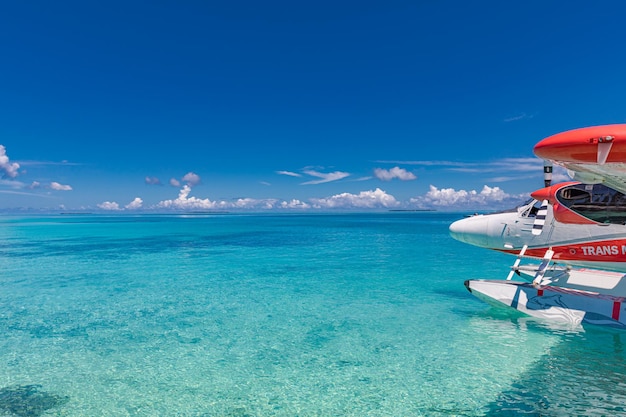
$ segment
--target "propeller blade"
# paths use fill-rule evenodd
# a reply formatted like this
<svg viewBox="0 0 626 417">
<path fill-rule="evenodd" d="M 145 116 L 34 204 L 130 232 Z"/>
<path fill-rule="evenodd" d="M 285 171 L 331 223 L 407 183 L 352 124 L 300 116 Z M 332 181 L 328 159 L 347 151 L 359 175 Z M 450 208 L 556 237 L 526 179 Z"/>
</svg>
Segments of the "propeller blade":
<svg viewBox="0 0 626 417">
<path fill-rule="evenodd" d="M 549 204 L 548 200 L 542 200 L 542 204 L 537 213 L 534 221 L 532 230 L 532 234 L 537 236 L 541 234 L 544 226 L 547 215 L 548 208 L 548 204 Z"/>
<path fill-rule="evenodd" d="M 549 187 L 551 184 L 552 180 L 553 166 L 551 162 L 547 160 L 544 160 L 544 181 L 545 187 Z"/>
</svg>

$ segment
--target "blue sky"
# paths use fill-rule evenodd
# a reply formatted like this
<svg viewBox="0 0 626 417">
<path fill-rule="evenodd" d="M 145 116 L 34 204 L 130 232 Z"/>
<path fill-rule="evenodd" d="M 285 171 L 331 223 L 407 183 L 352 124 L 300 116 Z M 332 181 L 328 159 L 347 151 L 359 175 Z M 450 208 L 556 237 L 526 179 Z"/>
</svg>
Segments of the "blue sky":
<svg viewBox="0 0 626 417">
<path fill-rule="evenodd" d="M 624 54 L 626 2 L 541 1 L 509 2 L 497 1 L 325 1 L 305 2 L 283 1 L 87 1 L 32 1 L 0 3 L 0 210 L 201 210 L 205 209 L 262 210 L 387 209 L 391 208 L 488 209 L 503 206 L 542 186 L 541 162 L 532 155 L 532 146 L 544 137 L 571 128 L 626 121 Z"/>
</svg>

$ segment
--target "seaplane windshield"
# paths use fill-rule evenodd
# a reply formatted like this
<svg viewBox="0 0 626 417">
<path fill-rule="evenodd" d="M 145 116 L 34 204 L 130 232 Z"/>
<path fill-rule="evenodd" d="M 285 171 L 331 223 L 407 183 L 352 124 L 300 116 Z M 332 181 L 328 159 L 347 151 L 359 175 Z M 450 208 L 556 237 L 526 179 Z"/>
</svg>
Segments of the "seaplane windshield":
<svg viewBox="0 0 626 417">
<path fill-rule="evenodd" d="M 577 184 L 563 188 L 557 192 L 556 197 L 559 203 L 582 216 L 599 223 L 626 225 L 626 195 L 602 184 Z"/>
<path fill-rule="evenodd" d="M 537 200 L 531 198 L 522 205 L 517 209 L 521 217 L 535 217 L 537 213 L 541 206 L 541 202 Z"/>
</svg>

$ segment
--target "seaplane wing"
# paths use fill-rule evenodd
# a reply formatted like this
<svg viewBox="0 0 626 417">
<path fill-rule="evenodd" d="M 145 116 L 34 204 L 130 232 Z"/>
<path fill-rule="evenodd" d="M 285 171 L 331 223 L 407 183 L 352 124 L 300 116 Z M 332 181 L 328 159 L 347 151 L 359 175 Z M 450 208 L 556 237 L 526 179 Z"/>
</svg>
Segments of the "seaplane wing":
<svg viewBox="0 0 626 417">
<path fill-rule="evenodd" d="M 534 153 L 539 157 L 564 167 L 573 173 L 574 180 L 587 184 L 604 184 L 626 195 L 626 124 L 614 124 L 589 127 L 566 131 L 543 139 L 534 148 Z"/>
</svg>

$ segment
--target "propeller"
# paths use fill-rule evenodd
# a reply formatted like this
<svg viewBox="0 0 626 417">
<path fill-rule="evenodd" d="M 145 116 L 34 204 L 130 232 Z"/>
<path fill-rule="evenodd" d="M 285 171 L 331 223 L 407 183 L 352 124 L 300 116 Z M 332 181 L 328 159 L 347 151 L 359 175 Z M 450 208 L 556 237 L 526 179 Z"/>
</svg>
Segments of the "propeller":
<svg viewBox="0 0 626 417">
<path fill-rule="evenodd" d="M 549 201 L 544 199 L 537 213 L 534 221 L 532 230 L 532 234 L 537 236 L 541 234 L 544 226 L 547 214 Z M 550 187 L 552 180 L 553 166 L 551 162 L 547 160 L 544 160 L 544 166 L 543 170 L 544 174 L 544 187 Z"/>
<path fill-rule="evenodd" d="M 551 162 L 547 160 L 544 160 L 544 166 L 543 170 L 544 174 L 544 187 L 549 187 L 551 184 L 552 180 L 553 166 Z"/>
</svg>

